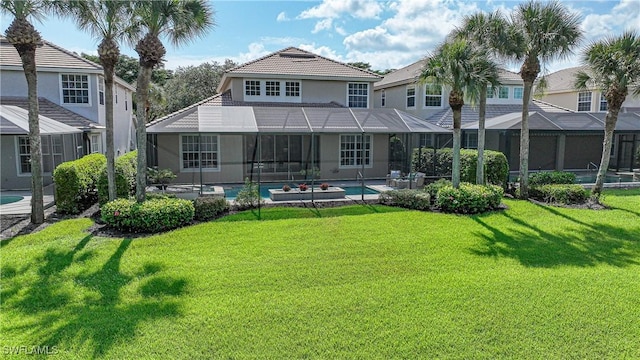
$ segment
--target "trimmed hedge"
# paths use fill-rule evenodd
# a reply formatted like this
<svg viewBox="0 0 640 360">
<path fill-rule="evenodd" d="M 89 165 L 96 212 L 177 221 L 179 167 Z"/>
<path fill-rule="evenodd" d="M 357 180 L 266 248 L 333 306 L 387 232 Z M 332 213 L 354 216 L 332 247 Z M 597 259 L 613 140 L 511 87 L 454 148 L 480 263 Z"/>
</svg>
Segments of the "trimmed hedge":
<svg viewBox="0 0 640 360">
<path fill-rule="evenodd" d="M 104 204 L 101 208 L 101 213 L 102 219 L 106 224 L 119 230 L 138 232 L 154 233 L 172 229 L 188 224 L 193 220 L 195 212 L 193 202 L 188 200 L 173 198 L 168 198 L 164 199 L 154 199 L 139 203 L 132 199 L 118 199 Z"/>
<path fill-rule="evenodd" d="M 446 186 L 452 186 L 452 182 L 450 180 L 444 179 L 440 179 L 438 180 L 425 186 L 423 190 L 429 194 L 432 202 L 436 202 L 435 201 L 437 197 L 437 194 L 440 189 Z"/>
<path fill-rule="evenodd" d="M 136 151 L 129 152 L 117 158 L 115 162 L 116 198 L 127 198 L 135 193 L 136 189 L 137 153 L 137 149 Z M 109 201 L 108 194 L 108 180 L 105 166 L 100 172 L 100 176 L 98 182 L 98 202 L 102 205 Z"/>
<path fill-rule="evenodd" d="M 97 201 L 96 190 L 99 175 L 102 169 L 106 164 L 106 157 L 101 154 L 90 154 L 76 160 L 65 162 L 57 166 L 54 171 L 53 178 L 55 185 L 55 190 L 56 210 L 62 213 L 66 213 L 77 214 Z"/>
<path fill-rule="evenodd" d="M 494 185 L 476 185 L 468 183 L 461 183 L 458 190 L 451 186 L 442 187 L 438 192 L 436 202 L 441 211 L 451 213 L 472 214 L 481 213 L 492 210 L 497 209 L 501 202 L 504 192 L 501 187 Z"/>
<path fill-rule="evenodd" d="M 549 203 L 572 204 L 583 204 L 587 199 L 588 195 L 588 191 L 584 189 L 581 185 L 575 184 L 545 184 L 547 185 L 532 186 L 529 190 L 529 196 L 535 199 Z"/>
<path fill-rule="evenodd" d="M 539 172 L 530 174 L 529 179 L 529 185 L 532 186 L 552 184 L 574 184 L 576 179 L 576 175 L 570 172 L 554 171 L 548 171 L 544 172 Z"/>
<path fill-rule="evenodd" d="M 225 198 L 216 197 L 210 196 L 200 196 L 194 200 L 195 214 L 195 219 L 202 221 L 210 220 L 229 210 L 229 206 Z"/>
<path fill-rule="evenodd" d="M 429 194 L 426 192 L 418 190 L 403 189 L 401 190 L 392 190 L 381 193 L 379 198 L 381 203 L 410 209 L 426 211 L 430 209 L 431 202 Z"/>
<path fill-rule="evenodd" d="M 442 177 L 450 177 L 452 173 L 452 168 L 453 152 L 451 148 L 437 149 L 434 155 L 433 149 L 425 148 L 420 149 L 414 149 L 411 162 L 411 172 L 421 172 L 435 176 Z M 485 175 L 487 183 L 505 187 L 507 183 L 509 171 L 508 163 L 505 155 L 501 152 L 489 150 L 484 150 L 484 157 Z M 473 149 L 461 149 L 461 182 L 475 183 L 476 178 L 477 158 L 477 150 Z"/>
</svg>

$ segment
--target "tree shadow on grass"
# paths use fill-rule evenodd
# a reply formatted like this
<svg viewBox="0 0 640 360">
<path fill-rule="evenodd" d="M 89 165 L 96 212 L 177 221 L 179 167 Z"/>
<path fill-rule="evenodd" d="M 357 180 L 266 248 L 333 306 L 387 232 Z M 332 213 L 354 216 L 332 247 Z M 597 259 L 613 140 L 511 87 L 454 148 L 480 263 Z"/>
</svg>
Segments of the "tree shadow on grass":
<svg viewBox="0 0 640 360">
<path fill-rule="evenodd" d="M 482 245 L 470 251 L 477 255 L 492 257 L 504 257 L 516 259 L 524 266 L 549 268 L 563 266 L 589 267 L 604 264 L 621 267 L 639 264 L 640 252 L 640 227 L 629 229 L 617 227 L 602 223 L 589 224 L 552 210 L 552 216 L 559 216 L 573 222 L 576 228 L 569 231 L 552 232 L 506 213 L 500 214 L 510 220 L 513 225 L 508 227 L 498 228 L 489 224 L 480 215 L 471 218 L 492 233 L 488 236 L 484 231 L 476 234 L 485 241 Z"/>
<path fill-rule="evenodd" d="M 344 216 L 365 215 L 381 213 L 396 212 L 406 211 L 408 210 L 395 207 L 366 204 L 350 205 L 334 207 L 323 207 L 309 204 L 302 207 L 270 207 L 261 209 L 260 214 L 257 209 L 247 210 L 215 220 L 218 222 L 232 222 L 236 221 L 265 220 L 298 219 L 311 218 L 323 218 Z"/>
<path fill-rule="evenodd" d="M 26 295 L 15 307 L 25 314 L 34 316 L 34 320 L 28 324 L 12 329 L 31 333 L 41 342 L 41 346 L 54 346 L 65 352 L 65 345 L 77 347 L 89 347 L 93 349 L 92 358 L 104 356 L 114 345 L 123 340 L 135 338 L 137 328 L 141 323 L 160 318 L 180 316 L 181 310 L 176 297 L 184 294 L 187 283 L 185 279 L 175 278 L 161 274 L 163 267 L 160 263 L 147 263 L 135 274 L 125 274 L 120 269 L 123 256 L 131 244 L 131 239 L 122 240 L 117 249 L 99 270 L 87 273 L 82 273 L 73 277 L 73 283 L 86 289 L 84 298 L 80 300 L 71 296 L 68 283 L 65 290 L 56 289 L 62 271 L 68 267 L 75 261 L 82 261 L 85 255 L 74 257 L 89 241 L 92 236 L 87 236 L 72 250 L 67 253 L 55 252 L 49 248 L 43 257 L 43 262 L 37 272 L 39 277 L 27 291 Z M 138 288 L 141 298 L 137 300 L 121 298 L 121 290 L 133 281 L 139 279 L 141 284 Z M 57 316 L 62 311 L 65 316 Z"/>
</svg>

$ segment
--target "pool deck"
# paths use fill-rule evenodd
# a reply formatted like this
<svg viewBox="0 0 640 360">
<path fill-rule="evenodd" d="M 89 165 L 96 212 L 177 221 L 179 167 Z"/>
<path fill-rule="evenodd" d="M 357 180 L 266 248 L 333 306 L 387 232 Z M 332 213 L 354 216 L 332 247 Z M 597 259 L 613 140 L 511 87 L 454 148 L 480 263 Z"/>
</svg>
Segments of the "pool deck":
<svg viewBox="0 0 640 360">
<path fill-rule="evenodd" d="M 27 190 L 16 190 L 6 191 L 2 190 L 1 194 L 11 196 L 23 196 L 22 200 L 8 204 L 0 205 L 0 215 L 26 215 L 31 213 L 31 191 Z M 44 202 L 44 208 L 46 209 L 54 205 L 53 187 L 45 187 L 45 194 L 43 198 Z"/>
</svg>

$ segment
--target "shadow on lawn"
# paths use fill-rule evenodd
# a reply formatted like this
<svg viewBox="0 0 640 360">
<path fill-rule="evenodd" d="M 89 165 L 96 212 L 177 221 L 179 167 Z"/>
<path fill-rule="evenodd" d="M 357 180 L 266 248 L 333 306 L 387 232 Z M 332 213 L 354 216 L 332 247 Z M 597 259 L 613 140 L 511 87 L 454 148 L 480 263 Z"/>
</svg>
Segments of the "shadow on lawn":
<svg viewBox="0 0 640 360">
<path fill-rule="evenodd" d="M 334 217 L 345 216 L 366 215 L 380 213 L 407 211 L 401 208 L 378 205 L 364 204 L 339 206 L 333 207 L 324 207 L 308 204 L 303 207 L 271 207 L 263 208 L 259 211 L 256 209 L 247 210 L 220 218 L 215 221 L 220 222 L 246 221 L 253 220 L 271 220 Z"/>
<path fill-rule="evenodd" d="M 500 214 L 512 222 L 514 226 L 502 228 L 498 228 L 487 223 L 481 215 L 471 218 L 490 231 L 491 235 L 484 233 L 477 233 L 485 242 L 482 247 L 471 250 L 474 254 L 493 257 L 509 257 L 518 260 L 521 264 L 531 267 L 543 267 L 574 266 L 585 267 L 606 264 L 621 267 L 639 264 L 638 259 L 640 255 L 640 227 L 629 229 L 617 227 L 602 223 L 587 223 L 567 215 L 547 206 L 540 206 L 540 209 L 548 211 L 550 217 L 561 217 L 573 223 L 573 230 L 562 232 L 551 232 L 524 220 L 514 217 L 508 213 Z"/>
<path fill-rule="evenodd" d="M 132 239 L 123 239 L 116 250 L 100 269 L 74 276 L 72 280 L 75 286 L 82 286 L 88 290 L 81 300 L 73 299 L 69 289 L 68 279 L 64 279 L 60 273 L 75 262 L 83 262 L 94 256 L 92 250 L 76 256 L 91 239 L 91 234 L 81 240 L 73 249 L 65 253 L 58 250 L 48 249 L 41 259 L 42 264 L 37 271 L 39 277 L 27 291 L 26 296 L 14 306 L 26 315 L 33 315 L 36 319 L 33 323 L 14 329 L 35 334 L 34 338 L 38 338 L 42 346 L 55 346 L 64 352 L 66 344 L 72 344 L 75 348 L 88 346 L 93 349 L 92 358 L 103 356 L 115 343 L 136 337 L 136 327 L 141 323 L 158 318 L 179 316 L 181 307 L 175 297 L 183 294 L 187 283 L 185 279 L 177 279 L 160 275 L 163 265 L 155 263 L 146 263 L 138 273 L 130 275 L 121 272 L 120 267 L 123 255 L 131 244 Z M 138 291 L 142 297 L 138 300 L 121 299 L 120 291 L 135 279 L 141 279 Z M 66 289 L 61 285 L 66 280 Z M 59 312 L 64 312 L 65 316 L 59 316 Z"/>
</svg>

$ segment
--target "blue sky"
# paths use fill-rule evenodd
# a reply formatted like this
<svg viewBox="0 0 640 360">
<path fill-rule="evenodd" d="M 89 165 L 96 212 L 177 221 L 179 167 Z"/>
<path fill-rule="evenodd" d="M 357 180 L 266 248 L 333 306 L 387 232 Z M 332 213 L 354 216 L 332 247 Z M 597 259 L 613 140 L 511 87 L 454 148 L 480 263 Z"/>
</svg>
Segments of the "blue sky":
<svg viewBox="0 0 640 360">
<path fill-rule="evenodd" d="M 223 61 L 228 58 L 240 63 L 248 61 L 289 46 L 295 46 L 344 62 L 360 61 L 371 63 L 374 69 L 400 68 L 420 59 L 441 42 L 446 34 L 458 24 L 463 16 L 478 11 L 491 11 L 498 8 L 508 13 L 520 1 L 394 0 L 382 1 L 366 0 L 283 1 L 212 1 L 217 25 L 205 36 L 188 45 L 176 48 L 167 44 L 166 67 L 172 69 L 179 66 L 196 65 L 208 61 Z M 623 29 L 640 29 L 640 0 L 622 0 L 618 1 L 562 1 L 572 10 L 581 15 L 586 44 L 607 35 L 619 34 Z M 78 31 L 72 23 L 51 17 L 36 26 L 46 40 L 76 52 L 96 53 L 97 41 Z M 549 71 L 577 65 L 579 61 L 574 57 L 547 65 Z M 5 30 L 11 19 L 3 15 L 0 19 L 1 31 Z M 137 57 L 136 53 L 130 48 L 123 46 L 123 53 Z"/>
</svg>

